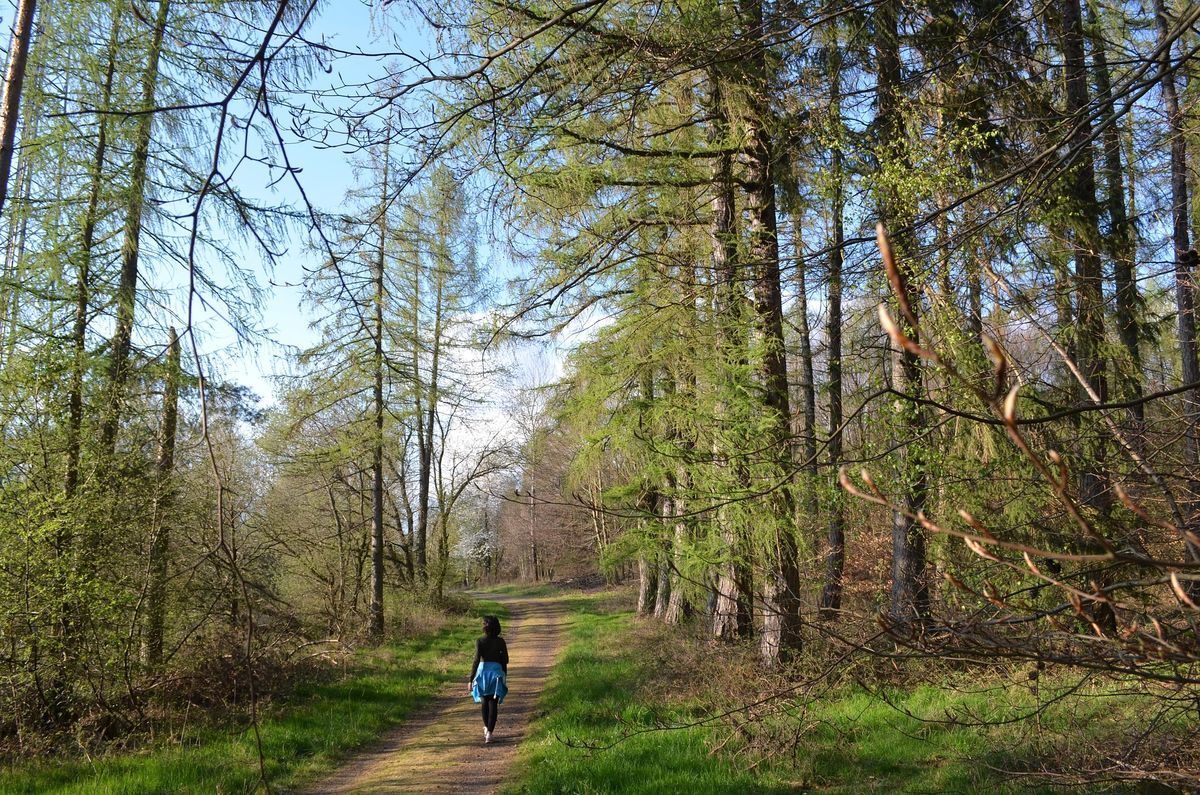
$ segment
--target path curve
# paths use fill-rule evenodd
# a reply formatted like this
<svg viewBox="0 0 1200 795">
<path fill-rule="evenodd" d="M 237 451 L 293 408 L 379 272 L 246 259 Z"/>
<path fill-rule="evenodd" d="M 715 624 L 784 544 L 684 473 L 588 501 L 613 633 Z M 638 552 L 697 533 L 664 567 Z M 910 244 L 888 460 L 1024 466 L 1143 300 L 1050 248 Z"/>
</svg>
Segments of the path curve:
<svg viewBox="0 0 1200 795">
<path fill-rule="evenodd" d="M 483 598 L 504 603 L 510 611 L 502 632 L 511 647 L 508 671 L 509 693 L 500 710 L 499 721 L 491 743 L 484 746 L 480 710 L 465 689 L 472 649 L 463 649 L 462 681 L 448 687 L 416 715 L 380 739 L 378 744 L 345 762 L 332 776 L 301 792 L 305 795 L 352 793 L 359 795 L 381 795 L 385 793 L 493 793 L 506 778 L 515 760 L 517 746 L 524 737 L 542 691 L 561 650 L 566 611 L 561 602 L 549 598 L 505 596 L 486 593 Z"/>
</svg>

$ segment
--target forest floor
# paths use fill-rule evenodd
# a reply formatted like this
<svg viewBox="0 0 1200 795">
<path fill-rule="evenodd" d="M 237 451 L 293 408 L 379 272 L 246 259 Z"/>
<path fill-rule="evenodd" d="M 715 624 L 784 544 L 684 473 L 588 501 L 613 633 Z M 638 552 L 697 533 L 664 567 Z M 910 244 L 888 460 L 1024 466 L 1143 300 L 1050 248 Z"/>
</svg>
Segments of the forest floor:
<svg viewBox="0 0 1200 795">
<path fill-rule="evenodd" d="M 352 758 L 326 779 L 300 791 L 306 795 L 333 793 L 471 793 L 494 792 L 508 776 L 517 757 L 517 746 L 526 734 L 541 694 L 560 653 L 568 610 L 561 601 L 542 596 L 514 596 L 488 593 L 486 599 L 503 603 L 509 612 L 503 633 L 510 646 L 509 694 L 501 708 L 499 721 L 492 742 L 484 746 L 479 708 L 468 696 L 466 686 L 470 661 L 464 658 L 462 681 L 449 685 L 416 716 L 380 739 L 378 743 Z"/>
<path fill-rule="evenodd" d="M 891 660 L 856 659 L 839 682 L 807 693 L 795 693 L 795 677 L 826 670 L 828 657 L 817 652 L 786 672 L 761 671 L 753 643 L 715 646 L 697 623 L 676 628 L 632 615 L 633 593 L 626 587 L 509 586 L 482 593 L 453 617 L 414 612 L 397 631 L 406 640 L 366 651 L 344 675 L 309 684 L 264 707 L 259 747 L 250 728 L 216 725 L 138 749 L 82 760 L 0 767 L 0 795 L 125 795 L 166 792 L 193 795 L 260 791 L 258 747 L 273 793 L 503 793 L 507 795 L 634 793 L 641 795 L 778 795 L 799 791 L 838 795 L 878 793 L 1127 793 L 1172 792 L 1148 782 L 1082 782 L 1072 767 L 1129 736 L 1147 702 L 1104 679 L 1081 685 L 1065 673 L 1041 678 L 1035 693 L 1026 666 L 996 666 L 987 670 L 901 666 Z M 494 743 L 484 745 L 479 710 L 466 692 L 471 645 L 481 612 L 501 614 L 510 648 L 510 694 L 502 708 Z M 1189 726 L 1161 728 L 1152 739 L 1159 745 L 1191 734 Z"/>
<path fill-rule="evenodd" d="M 557 598 L 569 615 L 561 655 L 546 686 L 510 777 L 500 785 L 502 795 L 557 795 L 567 793 L 662 795 L 775 795 L 813 791 L 828 795 L 966 793 L 1012 795 L 1174 792 L 1150 782 L 1084 781 L 1073 768 L 1077 760 L 1115 745 L 1135 724 L 1146 701 L 1124 694 L 1105 679 L 1082 686 L 1068 675 L 1043 677 L 1038 696 L 1031 692 L 1026 666 L 997 666 L 986 670 L 899 664 L 887 659 L 862 658 L 848 663 L 842 681 L 798 693 L 795 682 L 829 666 L 826 655 L 803 659 L 786 672 L 762 672 L 753 643 L 715 646 L 698 625 L 673 628 L 632 614 L 633 595 L 627 588 L 595 592 L 562 591 Z M 1041 704 L 1045 709 L 1037 720 L 1022 720 Z"/>
</svg>

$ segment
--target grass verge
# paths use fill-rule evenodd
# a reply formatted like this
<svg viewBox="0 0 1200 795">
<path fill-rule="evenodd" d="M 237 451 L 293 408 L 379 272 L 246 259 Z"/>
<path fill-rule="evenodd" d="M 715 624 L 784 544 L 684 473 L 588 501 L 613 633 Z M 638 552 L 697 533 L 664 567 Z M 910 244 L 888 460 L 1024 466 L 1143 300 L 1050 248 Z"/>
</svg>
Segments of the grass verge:
<svg viewBox="0 0 1200 795">
<path fill-rule="evenodd" d="M 523 746 L 515 781 L 500 791 L 505 795 L 541 793 L 571 793 L 577 795 L 600 793 L 637 793 L 673 795 L 680 793 L 782 793 L 795 791 L 787 782 L 744 771 L 741 766 L 709 751 L 710 730 L 698 728 L 636 734 L 623 738 L 626 730 L 646 725 L 651 719 L 686 720 L 692 712 L 687 705 L 669 705 L 646 690 L 642 683 L 654 679 L 654 656 L 643 654 L 642 644 L 634 639 L 634 620 L 628 613 L 614 612 L 610 597 L 601 594 L 564 598 L 573 611 L 567 646 L 538 705 L 540 718 L 535 721 Z M 618 744 L 600 751 L 587 748 Z"/>
<path fill-rule="evenodd" d="M 753 673 L 752 650 L 713 646 L 652 622 L 637 620 L 603 594 L 563 598 L 573 611 L 566 649 L 541 699 L 512 783 L 500 791 L 505 795 L 640 793 L 647 795 L 810 792 L 833 793 L 992 793 L 1139 792 L 1143 789 L 1062 786 L 1000 772 L 1045 769 L 1047 750 L 1064 737 L 1099 740 L 1137 710 L 1137 702 L 1096 694 L 1064 711 L 1047 713 L 1045 721 L 991 722 L 1033 707 L 1027 685 L 959 682 L 959 687 L 922 686 L 870 692 L 857 685 L 842 686 L 813 701 L 762 707 L 744 731 L 728 720 L 687 728 L 659 728 L 696 722 L 724 704 L 745 703 L 773 687 L 788 687 L 788 679 L 766 680 Z"/>
<path fill-rule="evenodd" d="M 494 602 L 477 602 L 470 615 L 459 617 L 432 635 L 361 652 L 337 680 L 308 684 L 290 692 L 285 703 L 264 706 L 260 725 L 266 774 L 273 789 L 285 789 L 321 777 L 354 751 L 400 723 L 440 691 L 447 682 L 463 680 L 473 639 L 478 633 L 477 613 L 507 614 L 503 606 Z M 133 753 L 118 753 L 85 761 L 60 762 L 0 771 L 0 794 L 15 795 L 28 793 L 72 795 L 140 795 L 144 793 L 242 793 L 254 791 L 260 782 L 257 746 L 252 728 L 242 726 L 224 731 L 212 727 L 195 731 L 170 745 L 162 744 Z"/>
<path fill-rule="evenodd" d="M 505 583 L 493 585 L 480 586 L 481 591 L 485 593 L 492 593 L 500 595 L 525 597 L 558 596 L 567 591 L 562 585 L 553 583 Z"/>
</svg>

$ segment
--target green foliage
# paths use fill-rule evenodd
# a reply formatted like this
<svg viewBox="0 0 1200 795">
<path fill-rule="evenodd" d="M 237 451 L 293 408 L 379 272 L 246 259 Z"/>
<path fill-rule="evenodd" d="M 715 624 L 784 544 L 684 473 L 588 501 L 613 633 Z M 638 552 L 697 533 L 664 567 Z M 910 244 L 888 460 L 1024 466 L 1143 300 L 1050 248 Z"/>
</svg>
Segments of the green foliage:
<svg viewBox="0 0 1200 795">
<path fill-rule="evenodd" d="M 471 617 L 458 617 L 442 632 L 414 637 L 354 655 L 342 670 L 328 672 L 322 680 L 300 686 L 279 703 L 265 706 L 260 728 L 271 787 L 290 787 L 325 775 L 352 752 L 402 722 L 452 681 L 461 681 L 461 659 L 478 630 L 478 614 L 506 615 L 503 605 L 483 601 L 473 606 Z M 0 773 L 0 791 L 7 793 L 69 793 L 83 795 L 162 792 L 183 793 L 248 792 L 260 785 L 257 749 L 252 730 L 241 724 L 233 727 L 192 727 L 141 753 L 113 752 L 85 762 L 23 766 Z"/>
<path fill-rule="evenodd" d="M 501 790 L 506 793 L 549 793 L 567 791 L 583 793 L 637 792 L 642 793 L 775 793 L 792 792 L 791 786 L 773 777 L 745 771 L 739 763 L 710 753 L 708 731 L 702 727 L 624 736 L 629 729 L 644 728 L 649 721 L 685 719 L 694 713 L 685 708 L 664 708 L 657 698 L 643 693 L 640 686 L 649 672 L 646 659 L 639 659 L 620 638 L 627 637 L 630 619 L 627 614 L 613 614 L 599 605 L 594 597 L 572 600 L 575 613 L 569 643 L 538 705 L 545 716 L 536 722 L 524 746 L 517 781 Z M 589 750 L 588 746 L 614 744 L 602 750 Z"/>
<path fill-rule="evenodd" d="M 539 704 L 542 714 L 523 748 L 518 777 L 504 793 L 606 792 L 789 792 L 808 789 L 830 793 L 887 792 L 919 793 L 1130 792 L 1125 786 L 1049 784 L 1007 779 L 1004 770 L 1019 772 L 1060 765 L 1065 755 L 1086 757 L 1090 748 L 1128 730 L 1151 697 L 1124 692 L 1117 683 L 1085 684 L 1086 700 L 1058 702 L 1080 686 L 1068 677 L 1032 684 L 1022 670 L 992 672 L 984 677 L 944 671 L 933 684 L 865 689 L 860 684 L 824 690 L 818 698 L 772 709 L 771 714 L 736 734 L 746 740 L 774 735 L 786 748 L 748 747 L 727 735 L 733 730 L 719 719 L 703 719 L 732 706 L 716 688 L 733 684 L 686 676 L 678 680 L 655 670 L 655 655 L 711 655 L 711 650 L 686 649 L 696 638 L 662 638 L 645 629 L 604 594 L 568 600 L 575 615 L 567 650 Z M 1049 705 L 1034 725 L 1017 719 L 1040 706 Z M 666 642 L 666 650 L 651 647 Z"/>
</svg>

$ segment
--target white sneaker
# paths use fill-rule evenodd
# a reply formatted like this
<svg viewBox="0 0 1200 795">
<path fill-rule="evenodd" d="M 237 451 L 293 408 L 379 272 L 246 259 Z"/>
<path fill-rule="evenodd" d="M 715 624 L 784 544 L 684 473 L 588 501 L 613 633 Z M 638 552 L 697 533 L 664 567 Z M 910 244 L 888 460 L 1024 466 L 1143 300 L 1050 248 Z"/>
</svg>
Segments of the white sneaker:
<svg viewBox="0 0 1200 795">
<path fill-rule="evenodd" d="M 490 743 L 491 737 L 491 732 L 485 728 L 484 731 L 484 738 L 485 744 Z"/>
</svg>

